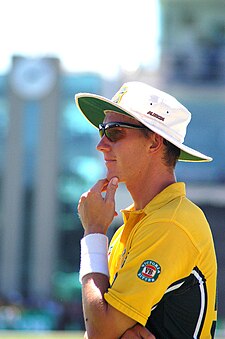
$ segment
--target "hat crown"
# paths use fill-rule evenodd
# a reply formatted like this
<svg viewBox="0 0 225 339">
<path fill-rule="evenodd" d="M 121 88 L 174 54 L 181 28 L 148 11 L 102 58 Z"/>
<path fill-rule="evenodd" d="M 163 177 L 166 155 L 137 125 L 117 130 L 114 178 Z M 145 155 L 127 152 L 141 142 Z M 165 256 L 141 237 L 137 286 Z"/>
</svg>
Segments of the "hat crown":
<svg viewBox="0 0 225 339">
<path fill-rule="evenodd" d="M 165 138 L 169 140 L 171 136 L 183 144 L 187 127 L 191 119 L 191 113 L 174 97 L 162 91 L 141 82 L 126 82 L 119 90 L 112 99 L 114 103 L 118 104 L 127 111 L 131 113 L 133 117 L 140 121 L 150 129 L 157 128 L 157 133 L 159 129 Z"/>
</svg>

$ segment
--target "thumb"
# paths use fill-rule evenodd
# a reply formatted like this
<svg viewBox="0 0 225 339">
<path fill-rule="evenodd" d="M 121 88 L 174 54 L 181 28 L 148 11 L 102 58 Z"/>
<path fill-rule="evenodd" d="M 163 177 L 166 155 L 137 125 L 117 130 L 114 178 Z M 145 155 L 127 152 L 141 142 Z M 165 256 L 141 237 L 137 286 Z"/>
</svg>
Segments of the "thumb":
<svg viewBox="0 0 225 339">
<path fill-rule="evenodd" d="M 118 179 L 117 177 L 113 177 L 109 182 L 108 187 L 107 185 L 105 200 L 108 201 L 113 201 L 115 196 L 115 193 L 118 187 Z"/>
</svg>

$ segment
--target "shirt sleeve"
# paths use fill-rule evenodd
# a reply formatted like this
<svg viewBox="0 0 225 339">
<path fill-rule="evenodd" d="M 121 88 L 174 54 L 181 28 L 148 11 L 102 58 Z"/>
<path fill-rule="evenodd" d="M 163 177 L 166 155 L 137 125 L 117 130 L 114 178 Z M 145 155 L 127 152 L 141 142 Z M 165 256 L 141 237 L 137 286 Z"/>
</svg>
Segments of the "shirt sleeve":
<svg viewBox="0 0 225 339">
<path fill-rule="evenodd" d="M 193 268 L 193 264 L 198 255 L 198 251 L 187 233 L 178 225 L 171 222 L 159 221 L 148 225 L 144 225 L 137 230 L 133 236 L 124 264 L 119 270 L 113 284 L 105 294 L 105 298 L 108 303 L 123 313 L 145 326 L 152 309 L 162 298 L 169 286 L 173 283 L 189 275 Z"/>
</svg>

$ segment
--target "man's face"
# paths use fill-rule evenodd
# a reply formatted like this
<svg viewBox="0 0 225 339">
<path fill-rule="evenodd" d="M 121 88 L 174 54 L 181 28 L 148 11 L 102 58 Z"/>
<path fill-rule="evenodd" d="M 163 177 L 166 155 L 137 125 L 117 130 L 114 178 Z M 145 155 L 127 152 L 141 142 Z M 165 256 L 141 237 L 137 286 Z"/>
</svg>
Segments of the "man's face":
<svg viewBox="0 0 225 339">
<path fill-rule="evenodd" d="M 149 139 L 144 135 L 143 130 L 139 129 L 127 128 L 120 127 L 122 128 L 118 128 L 118 132 L 119 136 L 118 140 L 114 142 L 109 140 L 104 134 L 97 146 L 97 149 L 102 152 L 103 152 L 105 163 L 107 170 L 107 179 L 109 180 L 114 176 L 118 177 L 120 182 L 128 183 L 131 181 L 138 180 L 145 170 L 148 163 L 149 157 L 148 151 L 149 145 Z M 111 112 L 106 114 L 104 121 L 104 123 L 115 122 L 121 122 L 141 126 L 140 122 L 127 116 L 117 113 Z"/>
</svg>

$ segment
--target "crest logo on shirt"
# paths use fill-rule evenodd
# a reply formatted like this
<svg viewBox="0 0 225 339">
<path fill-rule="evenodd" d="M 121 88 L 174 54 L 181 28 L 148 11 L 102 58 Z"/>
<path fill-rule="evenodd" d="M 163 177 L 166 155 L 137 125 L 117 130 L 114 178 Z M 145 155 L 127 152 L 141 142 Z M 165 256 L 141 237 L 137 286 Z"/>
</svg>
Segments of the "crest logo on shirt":
<svg viewBox="0 0 225 339">
<path fill-rule="evenodd" d="M 140 279 L 146 282 L 155 282 L 161 272 L 161 268 L 159 264 L 154 261 L 150 260 L 145 260 L 140 267 L 138 272 L 137 275 Z"/>
</svg>

